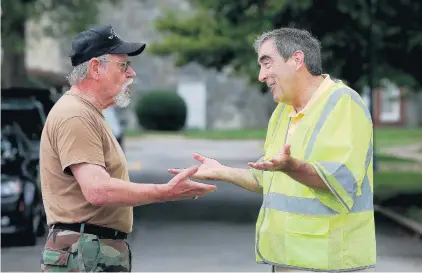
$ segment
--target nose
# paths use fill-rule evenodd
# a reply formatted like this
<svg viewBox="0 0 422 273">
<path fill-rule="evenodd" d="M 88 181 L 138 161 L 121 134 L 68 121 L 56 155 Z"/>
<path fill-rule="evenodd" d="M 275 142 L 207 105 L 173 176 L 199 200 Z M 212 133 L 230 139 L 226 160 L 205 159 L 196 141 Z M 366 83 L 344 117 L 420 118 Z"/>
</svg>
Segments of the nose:
<svg viewBox="0 0 422 273">
<path fill-rule="evenodd" d="M 126 72 L 127 77 L 130 78 L 134 78 L 136 77 L 136 73 L 132 67 L 130 66 L 129 66 Z"/>
<path fill-rule="evenodd" d="M 261 66 L 259 74 L 258 79 L 260 82 L 265 82 L 267 78 L 267 73 L 265 72 L 265 68 L 264 70 Z"/>
</svg>

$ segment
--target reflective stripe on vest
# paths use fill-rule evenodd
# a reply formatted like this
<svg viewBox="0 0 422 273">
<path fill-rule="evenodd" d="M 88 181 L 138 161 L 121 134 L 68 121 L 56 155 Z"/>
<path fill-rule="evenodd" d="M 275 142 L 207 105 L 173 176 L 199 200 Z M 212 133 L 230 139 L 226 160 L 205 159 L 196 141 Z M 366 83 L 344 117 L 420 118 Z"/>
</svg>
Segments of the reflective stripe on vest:
<svg viewBox="0 0 422 273">
<path fill-rule="evenodd" d="M 366 155 L 365 166 L 366 173 L 361 187 L 361 195 L 357 196 L 356 195 L 358 185 L 353 175 L 345 165 L 328 162 L 320 162 L 318 163 L 327 169 L 342 185 L 344 188 L 355 201 L 352 208 L 348 208 L 350 213 L 354 213 L 373 210 L 373 197 L 367 172 L 373 153 L 373 147 L 371 141 Z M 272 209 L 285 212 L 312 215 L 335 215 L 339 213 L 326 206 L 316 198 L 309 198 L 290 196 L 273 192 L 268 192 L 264 198 L 263 209 Z M 368 119 L 372 121 L 369 111 L 362 102 L 357 94 L 346 88 L 342 88 L 333 92 L 330 96 L 327 103 L 324 108 L 312 134 L 305 153 L 305 159 L 309 158 L 316 139 L 327 118 L 342 95 L 350 95 L 353 101 L 363 108 Z M 334 188 L 327 185 L 337 197 L 339 197 Z M 342 204 L 348 207 L 343 201 Z"/>
</svg>

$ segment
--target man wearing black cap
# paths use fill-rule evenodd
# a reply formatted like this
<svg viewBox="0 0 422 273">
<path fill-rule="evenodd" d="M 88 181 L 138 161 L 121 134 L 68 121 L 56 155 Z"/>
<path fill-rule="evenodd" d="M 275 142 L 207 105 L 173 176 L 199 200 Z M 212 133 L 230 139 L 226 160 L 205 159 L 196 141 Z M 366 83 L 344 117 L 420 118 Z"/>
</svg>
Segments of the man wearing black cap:
<svg viewBox="0 0 422 273">
<path fill-rule="evenodd" d="M 73 70 L 69 78 L 70 90 L 63 95 L 49 113 L 41 138 L 40 151 L 41 186 L 48 223 L 50 230 L 46 244 L 42 251 L 41 271 L 131 271 L 131 254 L 126 235 L 132 231 L 133 215 L 133 207 L 146 204 L 192 198 L 196 198 L 215 190 L 215 186 L 194 182 L 188 179 L 197 171 L 196 165 L 175 177 L 166 184 L 139 184 L 130 182 L 126 160 L 121 148 L 104 118 L 102 111 L 113 104 L 124 108 L 131 102 L 128 87 L 136 75 L 128 60 L 128 56 L 136 56 L 144 51 L 146 44 L 124 42 L 116 35 L 110 25 L 92 28 L 79 34 L 73 39 L 71 59 Z"/>
</svg>

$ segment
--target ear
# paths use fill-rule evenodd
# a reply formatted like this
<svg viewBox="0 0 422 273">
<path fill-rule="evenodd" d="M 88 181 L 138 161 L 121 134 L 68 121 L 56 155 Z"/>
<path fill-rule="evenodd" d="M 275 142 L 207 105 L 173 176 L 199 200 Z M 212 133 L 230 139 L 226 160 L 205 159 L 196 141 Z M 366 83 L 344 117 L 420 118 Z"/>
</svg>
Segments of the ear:
<svg viewBox="0 0 422 273">
<path fill-rule="evenodd" d="M 296 65 L 296 69 L 298 70 L 301 69 L 304 64 L 304 55 L 303 51 L 299 50 L 296 50 L 293 55 L 293 57 L 292 55 L 294 61 Z"/>
<path fill-rule="evenodd" d="M 100 75 L 101 63 L 98 59 L 94 58 L 88 62 L 88 73 L 89 77 L 93 79 L 98 80 Z"/>
</svg>

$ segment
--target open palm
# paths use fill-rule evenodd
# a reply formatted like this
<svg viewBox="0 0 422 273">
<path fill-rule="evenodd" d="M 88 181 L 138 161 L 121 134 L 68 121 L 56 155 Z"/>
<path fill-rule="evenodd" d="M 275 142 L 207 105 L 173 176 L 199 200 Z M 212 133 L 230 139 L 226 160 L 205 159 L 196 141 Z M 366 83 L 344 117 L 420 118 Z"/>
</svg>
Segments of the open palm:
<svg viewBox="0 0 422 273">
<path fill-rule="evenodd" d="M 249 166 L 258 170 L 269 171 L 284 171 L 288 169 L 291 165 L 291 157 L 290 144 L 286 144 L 281 152 L 277 155 L 271 158 L 267 161 L 262 162 L 258 163 L 249 162 L 248 164 Z"/>
<path fill-rule="evenodd" d="M 191 177 L 196 179 L 207 180 L 211 180 L 216 179 L 217 172 L 224 166 L 221 164 L 216 160 L 209 158 L 208 158 L 197 153 L 193 153 L 193 157 L 201 163 L 199 167 L 197 172 L 193 175 Z M 179 174 L 179 173 L 184 171 L 186 169 L 179 169 L 175 168 L 173 169 L 169 169 L 168 172 L 174 174 Z"/>
<path fill-rule="evenodd" d="M 216 186 L 212 185 L 202 184 L 204 183 L 194 182 L 188 178 L 191 177 L 198 171 L 198 166 L 192 166 L 179 173 L 172 179 L 167 183 L 169 195 L 167 196 L 166 201 L 171 201 L 180 200 L 188 198 L 198 197 L 203 196 L 207 194 L 216 190 Z"/>
</svg>

